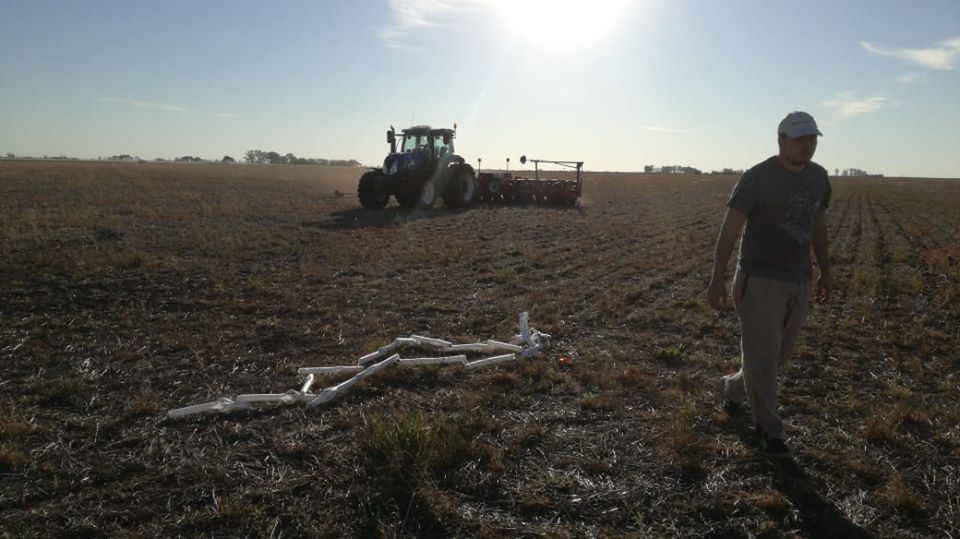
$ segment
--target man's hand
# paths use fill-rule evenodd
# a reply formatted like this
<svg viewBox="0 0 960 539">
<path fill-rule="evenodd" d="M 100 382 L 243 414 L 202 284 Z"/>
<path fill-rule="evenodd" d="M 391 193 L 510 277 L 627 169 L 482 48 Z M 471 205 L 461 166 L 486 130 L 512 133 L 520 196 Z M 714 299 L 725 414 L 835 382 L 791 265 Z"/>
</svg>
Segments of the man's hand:
<svg viewBox="0 0 960 539">
<path fill-rule="evenodd" d="M 711 306 L 720 311 L 725 311 L 730 309 L 729 299 L 725 281 L 723 278 L 715 278 L 710 281 L 707 292 L 707 301 Z"/>
<path fill-rule="evenodd" d="M 816 299 L 817 303 L 824 303 L 828 302 L 832 291 L 831 264 L 829 259 L 827 221 L 825 209 L 819 209 L 816 215 L 813 229 L 812 246 L 816 258 L 820 276 L 817 284 Z"/>
<path fill-rule="evenodd" d="M 733 208 L 728 208 L 721 229 L 717 242 L 714 260 L 714 267 L 711 280 L 707 292 L 707 302 L 716 309 L 721 311 L 730 310 L 729 296 L 726 285 L 726 268 L 735 243 L 746 221 L 746 215 Z"/>
<path fill-rule="evenodd" d="M 821 273 L 817 284 L 816 297 L 817 303 L 825 303 L 829 301 L 832 289 L 832 280 L 829 273 Z"/>
</svg>

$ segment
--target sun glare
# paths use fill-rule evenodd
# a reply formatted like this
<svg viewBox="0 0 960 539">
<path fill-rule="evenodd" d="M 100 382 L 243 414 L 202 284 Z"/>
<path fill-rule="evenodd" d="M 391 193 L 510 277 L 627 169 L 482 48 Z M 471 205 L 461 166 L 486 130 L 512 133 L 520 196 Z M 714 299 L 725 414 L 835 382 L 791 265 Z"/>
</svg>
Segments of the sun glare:
<svg viewBox="0 0 960 539">
<path fill-rule="evenodd" d="M 623 15 L 630 4 L 629 0 L 494 0 L 496 7 L 512 31 L 539 48 L 555 50 L 569 50 L 586 47 L 595 43 L 608 34 Z"/>
</svg>

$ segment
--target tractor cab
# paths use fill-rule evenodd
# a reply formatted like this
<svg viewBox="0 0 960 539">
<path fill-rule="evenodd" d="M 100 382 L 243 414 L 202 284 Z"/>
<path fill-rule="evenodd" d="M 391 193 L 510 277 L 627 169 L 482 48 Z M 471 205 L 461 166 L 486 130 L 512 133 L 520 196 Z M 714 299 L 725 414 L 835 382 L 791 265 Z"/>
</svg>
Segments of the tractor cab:
<svg viewBox="0 0 960 539">
<path fill-rule="evenodd" d="M 391 147 L 390 155 L 385 158 L 383 170 L 384 174 L 391 175 L 408 168 L 435 168 L 439 165 L 445 166 L 452 162 L 463 162 L 462 158 L 457 159 L 454 152 L 454 144 L 455 130 L 442 128 L 436 129 L 426 126 L 415 126 L 405 130 L 398 136 L 392 127 L 387 133 L 387 140 Z"/>
</svg>

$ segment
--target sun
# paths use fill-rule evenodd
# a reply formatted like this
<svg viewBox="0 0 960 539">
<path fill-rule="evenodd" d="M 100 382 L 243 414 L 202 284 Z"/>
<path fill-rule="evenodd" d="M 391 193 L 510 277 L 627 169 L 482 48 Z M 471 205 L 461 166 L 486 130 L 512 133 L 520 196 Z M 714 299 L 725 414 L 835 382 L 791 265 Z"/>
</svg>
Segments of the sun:
<svg viewBox="0 0 960 539">
<path fill-rule="evenodd" d="M 549 50 L 564 51 L 588 47 L 607 37 L 624 15 L 630 4 L 630 0 L 492 0 L 501 16 L 512 31 L 536 47 Z"/>
</svg>

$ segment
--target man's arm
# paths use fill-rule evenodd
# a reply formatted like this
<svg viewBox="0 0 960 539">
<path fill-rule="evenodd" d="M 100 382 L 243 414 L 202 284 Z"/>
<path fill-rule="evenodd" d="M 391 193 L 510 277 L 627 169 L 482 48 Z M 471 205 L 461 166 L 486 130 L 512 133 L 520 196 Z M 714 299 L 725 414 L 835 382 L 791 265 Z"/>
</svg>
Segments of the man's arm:
<svg viewBox="0 0 960 539">
<path fill-rule="evenodd" d="M 707 293 L 707 300 L 710 305 L 719 310 L 729 309 L 729 303 L 726 284 L 727 267 L 735 244 L 746 220 L 746 215 L 733 208 L 728 208 L 726 215 L 722 224 L 716 246 L 713 272 Z"/>
<path fill-rule="evenodd" d="M 826 209 L 819 209 L 816 215 L 813 229 L 812 244 L 814 253 L 820 273 L 817 288 L 816 300 L 821 303 L 828 301 L 830 297 L 832 286 L 831 266 L 829 256 L 827 222 Z"/>
</svg>

